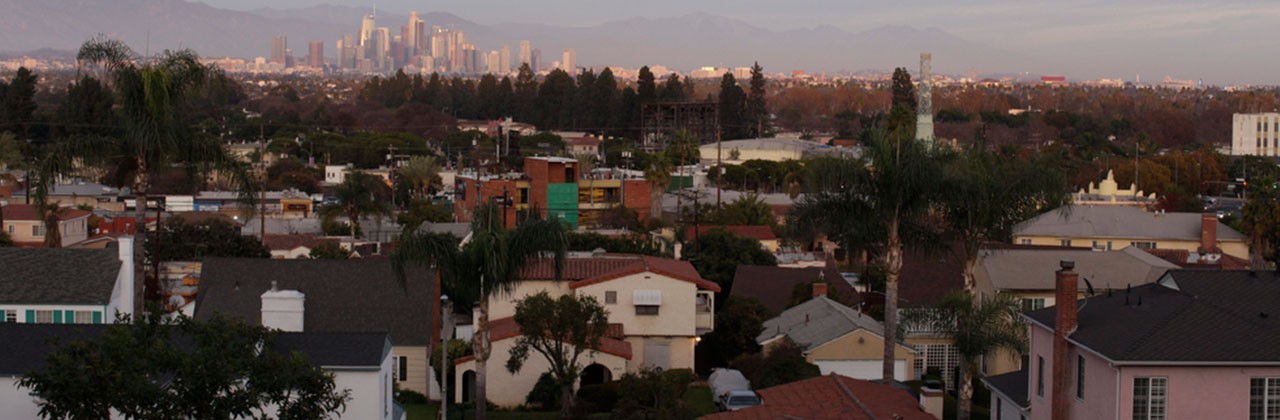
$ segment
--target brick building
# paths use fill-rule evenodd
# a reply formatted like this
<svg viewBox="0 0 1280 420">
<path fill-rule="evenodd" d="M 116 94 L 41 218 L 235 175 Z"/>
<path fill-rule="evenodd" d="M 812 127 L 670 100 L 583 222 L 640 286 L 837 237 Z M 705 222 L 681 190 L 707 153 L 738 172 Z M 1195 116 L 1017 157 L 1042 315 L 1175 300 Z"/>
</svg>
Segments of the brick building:
<svg viewBox="0 0 1280 420">
<path fill-rule="evenodd" d="M 469 222 L 478 203 L 488 201 L 501 204 L 505 226 L 514 227 L 522 214 L 534 211 L 542 217 L 556 217 L 566 221 L 573 227 L 584 226 L 591 227 L 599 225 L 605 212 L 621 207 L 634 211 L 640 221 L 650 217 L 650 196 L 651 186 L 646 179 L 622 179 L 598 175 L 582 176 L 576 159 L 560 157 L 526 157 L 524 163 L 524 172 L 498 175 L 478 175 L 474 173 L 465 173 L 457 175 L 455 189 L 455 214 L 459 222 Z"/>
</svg>

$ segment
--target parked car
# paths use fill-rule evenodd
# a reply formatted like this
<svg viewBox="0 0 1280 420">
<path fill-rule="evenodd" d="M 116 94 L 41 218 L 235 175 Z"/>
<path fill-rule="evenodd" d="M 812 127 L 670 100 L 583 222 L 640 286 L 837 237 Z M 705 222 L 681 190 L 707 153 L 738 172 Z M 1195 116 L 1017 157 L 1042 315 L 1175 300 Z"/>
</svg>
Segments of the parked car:
<svg viewBox="0 0 1280 420">
<path fill-rule="evenodd" d="M 731 369 L 715 368 L 707 380 L 717 407 L 723 411 L 732 411 L 762 404 L 762 399 L 751 388 L 750 383 L 740 371 Z"/>
<path fill-rule="evenodd" d="M 749 390 L 735 390 L 726 392 L 722 397 L 722 401 L 719 402 L 718 407 L 723 411 L 734 411 L 759 405 L 763 403 L 762 399 L 755 391 Z"/>
</svg>

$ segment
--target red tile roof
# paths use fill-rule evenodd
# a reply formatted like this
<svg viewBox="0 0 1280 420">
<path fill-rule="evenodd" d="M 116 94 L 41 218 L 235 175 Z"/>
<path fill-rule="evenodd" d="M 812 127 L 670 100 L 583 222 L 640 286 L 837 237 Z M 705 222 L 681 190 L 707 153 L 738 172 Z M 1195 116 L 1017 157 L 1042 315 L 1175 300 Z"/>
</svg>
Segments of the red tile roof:
<svg viewBox="0 0 1280 420">
<path fill-rule="evenodd" d="M 1144 251 L 1152 255 L 1170 262 L 1184 268 L 1200 268 L 1230 270 L 1247 270 L 1251 267 L 1248 260 L 1221 253 L 1217 263 L 1188 262 L 1190 258 L 1190 251 L 1186 250 L 1172 249 L 1146 249 Z"/>
<path fill-rule="evenodd" d="M 897 387 L 832 374 L 759 390 L 764 403 L 756 407 L 710 415 L 701 418 L 714 420 L 733 419 L 843 419 L 860 420 L 900 418 L 906 420 L 936 420 L 933 416 L 923 411 L 917 399 L 905 390 Z"/>
<path fill-rule="evenodd" d="M 762 241 L 767 240 L 776 240 L 777 237 L 769 226 L 757 225 L 725 225 L 723 226 L 697 226 L 697 233 L 700 235 L 716 229 L 721 229 L 726 230 L 735 235 L 754 239 Z M 685 231 L 685 240 L 692 240 L 695 238 L 694 227 L 690 226 Z"/>
<path fill-rule="evenodd" d="M 608 254 L 584 258 L 569 258 L 565 260 L 561 279 L 572 281 L 570 288 L 577 288 L 607 281 L 634 274 L 649 272 L 693 283 L 702 289 L 720 292 L 720 287 L 716 283 L 703 279 L 689 262 L 655 257 L 625 254 Z M 554 263 L 552 259 L 538 259 L 527 264 L 521 272 L 520 278 L 527 279 L 549 280 L 555 278 Z"/>
<path fill-rule="evenodd" d="M 38 213 L 33 205 L 21 204 L 11 204 L 3 207 L 3 219 L 7 221 L 37 221 L 41 220 Z M 71 208 L 62 208 L 59 215 L 60 220 L 70 220 L 88 216 L 93 213 L 87 211 Z"/>
<path fill-rule="evenodd" d="M 489 331 L 490 343 L 495 342 L 516 337 L 521 335 L 519 325 L 515 322 L 513 317 L 507 317 L 489 321 Z M 596 350 L 600 352 L 615 355 L 628 360 L 632 359 L 632 351 L 630 343 L 616 338 L 602 338 L 599 346 Z M 466 356 L 455 360 L 454 364 L 460 364 L 469 361 L 474 360 L 474 356 Z"/>
<path fill-rule="evenodd" d="M 264 242 L 268 249 L 273 250 L 292 250 L 301 247 L 305 247 L 313 249 L 325 243 L 338 243 L 338 239 L 334 238 L 323 238 L 312 235 L 296 234 L 266 234 Z"/>
</svg>

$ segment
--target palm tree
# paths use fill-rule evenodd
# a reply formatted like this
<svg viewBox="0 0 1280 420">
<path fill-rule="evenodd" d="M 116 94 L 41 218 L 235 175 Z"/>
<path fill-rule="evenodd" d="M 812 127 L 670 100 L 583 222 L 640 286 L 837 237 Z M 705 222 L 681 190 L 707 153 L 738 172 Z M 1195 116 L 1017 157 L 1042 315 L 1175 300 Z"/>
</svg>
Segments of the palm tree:
<svg viewBox="0 0 1280 420">
<path fill-rule="evenodd" d="M 83 44 L 77 56 L 78 63 L 104 71 L 120 102 L 119 113 L 122 135 L 119 139 L 97 136 L 75 136 L 55 144 L 39 164 L 35 195 L 49 187 L 56 174 L 69 175 L 85 167 L 110 168 L 115 186 L 130 187 L 135 199 L 136 238 L 135 263 L 138 279 L 145 278 L 145 215 L 147 198 L 153 175 L 176 164 L 185 167 L 190 174 L 206 174 L 215 170 L 230 176 L 237 186 L 242 200 L 252 210 L 257 186 L 249 170 L 226 151 L 216 138 L 199 135 L 183 117 L 183 109 L 199 87 L 213 74 L 213 70 L 200 64 L 198 56 L 190 50 L 166 51 L 153 58 L 140 58 L 123 42 L 98 37 Z M 143 290 L 152 297 L 158 296 L 157 284 L 150 284 Z"/>
<path fill-rule="evenodd" d="M 1054 163 L 1043 157 L 1027 158 L 1016 156 L 1010 151 L 999 153 L 988 152 L 979 144 L 966 149 L 945 168 L 945 188 L 942 189 L 941 202 L 947 225 L 956 238 L 959 251 L 966 262 L 964 276 L 966 290 L 972 291 L 975 287 L 974 272 L 977 266 L 981 247 L 990 241 L 1010 241 L 1015 224 L 1038 214 L 1045 209 L 1057 208 L 1069 201 L 1070 195 L 1065 176 Z"/>
<path fill-rule="evenodd" d="M 439 178 L 440 166 L 435 157 L 429 156 L 415 156 L 409 160 L 406 164 L 395 171 L 399 179 L 409 183 L 414 198 L 423 198 L 428 196 L 432 188 L 439 185 Z"/>
<path fill-rule="evenodd" d="M 335 187 L 334 193 L 339 203 L 321 208 L 322 216 L 329 220 L 338 215 L 348 216 L 350 236 L 355 239 L 357 232 L 357 228 L 362 216 L 372 214 L 378 217 L 379 225 L 382 216 L 389 215 L 391 211 L 387 203 L 377 197 L 377 193 L 381 186 L 380 178 L 362 172 L 356 171 L 348 174 L 342 183 Z"/>
<path fill-rule="evenodd" d="M 864 249 L 877 254 L 885 271 L 885 336 L 883 380 L 894 381 L 894 361 L 898 319 L 898 282 L 902 267 L 904 246 L 936 244 L 936 225 L 929 218 L 941 173 L 940 159 L 923 145 L 899 134 L 887 135 L 879 129 L 868 131 L 862 143 L 866 145 L 862 158 L 855 160 L 832 158 L 815 160 L 811 165 L 811 173 L 807 180 L 809 193 L 802 198 L 789 214 L 789 223 L 798 232 L 824 232 L 847 250 Z"/>
<path fill-rule="evenodd" d="M 650 217 L 658 218 L 662 217 L 662 198 L 671 181 L 671 176 L 672 166 L 669 160 L 664 156 L 660 154 L 648 155 L 648 162 L 644 169 L 644 176 L 649 182 L 651 190 L 650 189 L 651 208 Z"/>
<path fill-rule="evenodd" d="M 392 255 L 392 261 L 401 282 L 404 282 L 406 267 L 412 263 L 433 266 L 439 271 L 443 287 L 456 303 L 478 301 L 476 325 L 472 343 L 476 366 L 476 419 L 484 419 L 486 412 L 486 371 L 491 348 L 489 338 L 489 307 L 491 299 L 509 295 L 520 280 L 519 273 L 533 259 L 550 255 L 554 257 L 555 277 L 560 278 L 567 251 L 567 229 L 560 221 L 552 219 L 526 219 L 514 230 L 505 229 L 499 206 L 486 202 L 477 207 L 472 219 L 470 240 L 462 244 L 452 235 L 426 232 L 417 232 L 403 236 L 400 245 Z"/>
<path fill-rule="evenodd" d="M 905 315 L 904 324 L 933 330 L 952 340 L 961 359 L 958 415 L 957 420 L 968 420 L 973 390 L 972 381 L 979 373 L 979 359 L 998 350 L 1025 352 L 1027 345 L 1026 326 L 1019 321 L 1020 303 L 1018 298 L 1009 294 L 998 294 L 978 300 L 971 294 L 960 292 L 953 292 L 943 298 L 938 306 L 929 310 L 913 311 Z"/>
</svg>

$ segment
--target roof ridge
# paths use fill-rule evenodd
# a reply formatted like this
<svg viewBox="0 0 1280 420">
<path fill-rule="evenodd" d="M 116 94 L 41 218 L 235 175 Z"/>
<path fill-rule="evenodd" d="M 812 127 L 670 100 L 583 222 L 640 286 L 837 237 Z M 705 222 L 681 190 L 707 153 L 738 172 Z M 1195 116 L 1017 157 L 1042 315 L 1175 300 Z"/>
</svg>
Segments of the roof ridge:
<svg viewBox="0 0 1280 420">
<path fill-rule="evenodd" d="M 878 418 L 840 379 L 840 375 L 833 373 L 830 376 L 836 383 L 844 394 L 862 410 L 867 416 L 873 420 L 877 420 Z"/>
</svg>

